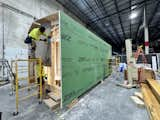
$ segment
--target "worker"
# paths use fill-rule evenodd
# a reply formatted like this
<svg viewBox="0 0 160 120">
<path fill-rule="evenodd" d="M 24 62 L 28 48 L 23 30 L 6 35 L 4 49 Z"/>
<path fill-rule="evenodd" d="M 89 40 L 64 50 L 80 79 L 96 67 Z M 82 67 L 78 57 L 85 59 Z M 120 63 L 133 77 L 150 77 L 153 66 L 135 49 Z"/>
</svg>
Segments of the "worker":
<svg viewBox="0 0 160 120">
<path fill-rule="evenodd" d="M 39 62 L 37 62 L 36 67 L 37 83 L 40 85 L 40 81 L 41 79 L 42 81 L 42 91 L 43 95 L 45 95 L 44 91 L 45 93 L 45 79 L 47 79 L 45 72 L 44 74 L 43 63 L 41 64 L 41 68 Z M 38 99 L 40 95 L 38 93 Z M 39 85 L 39 90 L 40 92 L 40 87 Z"/>
<path fill-rule="evenodd" d="M 28 44 L 29 49 L 28 47 L 29 52 L 28 50 L 29 54 L 28 52 L 29 56 L 29 58 L 35 58 L 36 44 L 35 40 L 36 41 L 47 41 L 47 39 L 42 40 L 41 38 L 40 40 L 40 36 L 42 35 L 46 37 L 46 38 L 50 38 L 50 36 L 47 36 L 46 32 L 45 34 L 45 27 L 41 26 L 42 27 L 32 29 L 29 33 L 27 38 L 25 39 L 25 43 Z"/>
<path fill-rule="evenodd" d="M 141 45 L 139 46 L 137 47 L 141 49 L 143 48 L 143 45 Z"/>
<path fill-rule="evenodd" d="M 137 50 L 135 54 L 134 55 L 136 62 L 138 58 L 141 53 L 143 53 L 143 48 L 142 50 L 143 46 L 144 45 L 141 45 L 137 47 Z"/>
<path fill-rule="evenodd" d="M 127 64 L 125 63 L 119 63 L 119 72 L 125 72 L 123 71 L 127 69 Z"/>
</svg>

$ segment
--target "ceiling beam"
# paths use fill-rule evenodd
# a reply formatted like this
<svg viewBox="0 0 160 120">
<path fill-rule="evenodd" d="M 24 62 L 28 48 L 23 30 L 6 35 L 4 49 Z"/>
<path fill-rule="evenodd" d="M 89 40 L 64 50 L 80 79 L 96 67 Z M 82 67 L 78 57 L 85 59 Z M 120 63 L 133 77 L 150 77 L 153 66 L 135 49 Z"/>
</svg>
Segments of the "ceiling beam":
<svg viewBox="0 0 160 120">
<path fill-rule="evenodd" d="M 120 43 L 120 45 L 122 45 L 122 41 L 120 36 L 119 33 L 114 25 L 112 20 L 109 18 L 108 19 L 109 23 L 112 27 L 116 35 L 117 36 L 116 40 L 119 44 Z M 102 14 L 107 15 L 108 13 L 104 6 L 102 1 L 101 0 L 97 0 L 98 2 L 98 4 L 95 0 L 95 2 L 97 5 L 97 7 L 101 7 L 102 8 L 104 13 Z M 117 39 L 117 38 L 121 41 L 119 42 Z M 101 21 L 102 23 L 104 22 L 102 21 Z M 111 33 L 111 32 L 110 31 L 110 33 Z"/>
<path fill-rule="evenodd" d="M 152 15 L 148 21 L 148 25 L 150 25 L 151 24 L 153 20 L 156 15 L 157 11 L 158 13 L 159 4 L 160 6 L 160 2 L 159 0 L 156 4 L 155 8 L 152 12 L 151 15 Z"/>
<path fill-rule="evenodd" d="M 82 18 L 78 15 L 74 12 L 76 11 L 71 10 L 69 6 L 65 6 L 67 5 L 62 2 L 60 1 L 62 0 L 54 0 L 57 2 L 61 5 L 67 10 L 74 15 L 80 20 L 84 23 L 86 23 L 86 21 L 82 20 Z"/>
<path fill-rule="evenodd" d="M 79 7 L 76 3 L 71 0 L 70 1 L 70 2 L 72 5 L 73 6 L 76 8 L 73 10 L 78 10 L 78 13 L 82 15 L 82 16 L 86 16 L 87 17 L 82 17 L 84 18 L 88 21 L 92 20 L 87 16 L 87 14 L 84 13 Z M 83 18 L 81 18 L 81 19 L 82 19 Z M 86 23 L 86 22 L 85 21 L 85 23 Z"/>
<path fill-rule="evenodd" d="M 160 5 L 160 1 L 159 1 L 156 3 L 156 6 L 155 9 L 152 11 L 152 16 L 150 18 L 148 23 L 149 23 L 150 26 L 152 22 L 155 17 L 157 12 L 158 12 L 159 6 Z M 156 39 L 157 38 L 158 32 L 160 31 L 157 29 L 157 27 L 159 25 L 159 20 L 157 20 L 157 22 L 154 28 L 155 29 L 155 32 L 152 31 L 152 32 L 150 32 L 150 37 L 151 39 Z M 148 27 L 151 28 L 151 27 Z M 158 19 L 159 19 L 160 17 Z M 153 27 L 152 28 L 153 28 Z"/>
<path fill-rule="evenodd" d="M 90 6 L 90 4 L 88 3 L 88 1 L 84 0 L 83 1 L 81 0 L 84 5 L 87 5 L 93 11 L 91 13 L 93 14 L 94 12 L 95 15 L 98 18 L 100 17 L 97 14 L 92 7 Z M 113 34 L 110 35 L 114 38 L 112 38 L 112 41 L 114 41 L 115 42 L 116 39 L 115 39 L 115 37 L 113 37 Z M 102 25 L 105 26 L 105 24 L 103 22 L 101 22 Z M 109 29 L 106 30 L 109 31 L 111 33 Z M 117 43 L 114 43 L 117 44 Z M 93 12 L 93 13 L 92 13 Z M 91 24 L 90 25 L 91 25 Z M 93 24 L 92 24 L 93 25 Z M 119 43 L 118 44 L 119 44 Z"/>
<path fill-rule="evenodd" d="M 80 19 L 85 25 L 86 21 L 82 20 L 82 17 L 75 13 L 75 11 L 72 11 L 69 6 L 66 6 L 67 5 L 62 2 L 60 0 L 56 0 L 58 3 L 61 4 L 66 10 L 70 11 L 71 13 L 74 14 L 78 19 Z M 83 15 L 84 18 L 87 18 L 89 22 L 90 20 L 89 16 L 87 16 L 86 14 L 84 14 L 82 10 L 80 10 L 80 8 L 72 0 L 70 0 L 70 3 L 76 7 L 76 10 L 79 10 L 80 13 Z M 113 41 L 109 39 L 109 37 L 107 38 L 105 37 L 105 39 L 112 41 L 112 45 L 113 45 L 115 46 L 118 47 L 116 46 L 116 43 L 113 43 Z M 92 28 L 93 26 L 91 26 L 87 24 L 88 27 Z M 104 32 L 101 30 L 101 32 Z M 106 41 L 109 42 L 109 41 Z M 78 12 L 78 11 L 77 11 Z M 85 17 L 84 16 L 85 16 Z M 104 38 L 104 37 L 103 37 Z M 111 42 L 110 42 L 111 43 Z"/>
<path fill-rule="evenodd" d="M 115 12 L 111 14 L 109 14 L 99 18 L 96 18 L 89 23 L 93 23 L 106 18 L 109 17 L 113 16 L 114 15 L 118 14 L 117 10 L 116 12 Z M 145 3 L 146 0 L 142 0 L 144 1 L 138 2 L 132 5 L 133 6 L 141 5 Z M 126 10 L 130 9 L 130 5 L 129 7 L 126 7 L 118 11 L 121 12 L 122 12 Z M 154 1 L 152 0 L 147 0 L 147 2 L 152 1 Z M 137 9 L 135 8 L 136 9 L 131 9 L 133 10 Z M 157 0 L 154 0 L 155 1 Z"/>
<path fill-rule="evenodd" d="M 114 0 L 115 8 L 116 6 L 116 11 L 118 12 L 118 16 L 121 27 L 122 33 L 123 31 L 123 37 L 125 41 L 126 38 L 126 34 L 125 36 L 124 28 L 122 22 L 121 16 L 119 10 L 118 3 L 117 5 L 117 0 Z"/>
</svg>

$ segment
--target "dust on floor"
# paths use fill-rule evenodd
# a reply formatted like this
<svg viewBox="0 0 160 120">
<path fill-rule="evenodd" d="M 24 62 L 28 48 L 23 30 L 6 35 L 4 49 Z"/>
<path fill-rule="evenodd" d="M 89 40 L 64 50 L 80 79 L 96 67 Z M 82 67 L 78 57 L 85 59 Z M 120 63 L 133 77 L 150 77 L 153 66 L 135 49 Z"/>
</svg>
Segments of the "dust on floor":
<svg viewBox="0 0 160 120">
<path fill-rule="evenodd" d="M 135 91 L 139 90 L 134 88 L 132 89 L 127 89 L 119 87 L 114 84 L 118 83 L 122 83 L 123 81 L 123 74 L 119 73 L 115 71 L 101 84 L 98 85 L 82 97 L 78 103 L 72 108 L 68 110 L 64 109 L 53 112 L 49 109 L 43 104 L 39 105 L 36 97 L 32 97 L 34 98 L 28 100 L 21 103 L 19 108 L 20 108 L 18 116 L 13 116 L 12 114 L 15 110 L 15 97 L 9 95 L 10 92 L 9 85 L 4 86 L 0 88 L 0 111 L 3 112 L 2 115 L 2 120 L 149 120 L 149 117 L 147 113 L 146 109 L 137 107 L 130 98 L 131 94 L 132 96 Z"/>
</svg>

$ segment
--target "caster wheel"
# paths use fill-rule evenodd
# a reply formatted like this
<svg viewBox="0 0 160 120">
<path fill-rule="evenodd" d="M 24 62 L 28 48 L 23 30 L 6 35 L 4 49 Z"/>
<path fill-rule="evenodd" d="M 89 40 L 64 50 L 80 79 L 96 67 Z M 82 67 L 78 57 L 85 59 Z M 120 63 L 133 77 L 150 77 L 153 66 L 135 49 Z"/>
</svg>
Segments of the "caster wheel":
<svg viewBox="0 0 160 120">
<path fill-rule="evenodd" d="M 39 101 L 39 104 L 42 104 L 42 101 Z"/>
<path fill-rule="evenodd" d="M 17 116 L 19 112 L 13 112 L 13 116 Z"/>
<path fill-rule="evenodd" d="M 9 93 L 9 96 L 13 96 L 13 93 Z"/>
</svg>

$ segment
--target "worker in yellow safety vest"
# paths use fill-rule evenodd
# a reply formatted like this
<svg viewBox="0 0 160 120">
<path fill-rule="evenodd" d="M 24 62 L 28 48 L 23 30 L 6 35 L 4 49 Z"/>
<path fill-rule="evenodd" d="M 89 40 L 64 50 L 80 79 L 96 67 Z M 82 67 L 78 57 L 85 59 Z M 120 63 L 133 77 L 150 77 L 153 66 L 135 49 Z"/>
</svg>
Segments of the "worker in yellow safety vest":
<svg viewBox="0 0 160 120">
<path fill-rule="evenodd" d="M 25 43 L 28 44 L 29 48 L 27 49 L 29 49 L 28 53 L 29 51 L 28 55 L 29 53 L 30 58 L 35 58 L 35 55 L 36 45 L 35 41 L 47 41 L 47 36 L 49 38 L 51 37 L 46 35 L 48 34 L 45 33 L 45 27 L 41 26 L 42 27 L 32 29 L 29 33 L 26 39 L 25 38 Z M 41 39 L 40 38 L 41 35 L 46 37 L 46 39 L 43 40 Z"/>
</svg>

